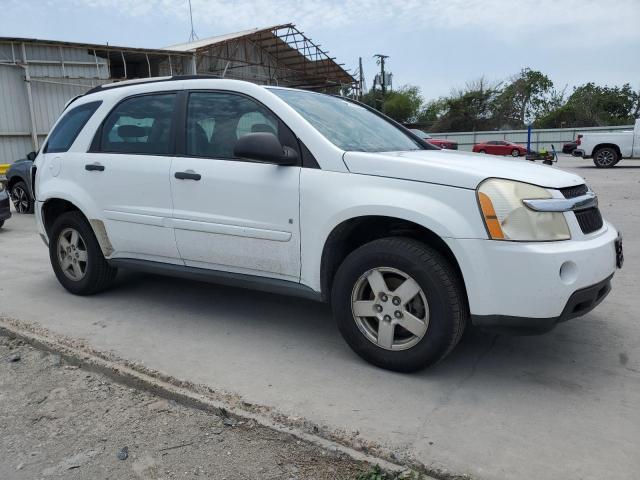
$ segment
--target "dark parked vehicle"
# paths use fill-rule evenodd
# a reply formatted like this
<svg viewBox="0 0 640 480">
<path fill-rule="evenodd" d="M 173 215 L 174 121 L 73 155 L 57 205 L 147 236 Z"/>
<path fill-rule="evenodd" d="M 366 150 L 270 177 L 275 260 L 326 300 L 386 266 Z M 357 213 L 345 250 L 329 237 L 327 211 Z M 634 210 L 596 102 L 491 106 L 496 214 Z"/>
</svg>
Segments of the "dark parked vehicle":
<svg viewBox="0 0 640 480">
<path fill-rule="evenodd" d="M 0 229 L 4 224 L 5 220 L 11 217 L 10 204 L 9 197 L 8 193 L 3 184 L 0 181 Z"/>
<path fill-rule="evenodd" d="M 562 153 L 565 154 L 573 154 L 578 145 L 578 143 L 574 141 L 574 142 L 563 143 Z"/>
<path fill-rule="evenodd" d="M 31 167 L 36 156 L 36 152 L 32 152 L 27 155 L 27 158 L 18 160 L 12 164 L 6 172 L 7 184 L 10 196 L 15 208 L 18 213 L 33 213 L 34 205 L 34 197 L 31 189 L 30 180 L 30 173 Z"/>
<path fill-rule="evenodd" d="M 419 129 L 410 129 L 412 132 L 424 140 L 431 144 L 439 147 L 443 149 L 449 149 L 458 150 L 458 143 L 450 140 L 442 139 L 437 139 Z"/>
<path fill-rule="evenodd" d="M 584 136 L 580 133 L 575 140 L 571 142 L 565 143 L 563 144 L 562 153 L 574 155 L 575 150 L 581 145 L 581 138 Z"/>
</svg>

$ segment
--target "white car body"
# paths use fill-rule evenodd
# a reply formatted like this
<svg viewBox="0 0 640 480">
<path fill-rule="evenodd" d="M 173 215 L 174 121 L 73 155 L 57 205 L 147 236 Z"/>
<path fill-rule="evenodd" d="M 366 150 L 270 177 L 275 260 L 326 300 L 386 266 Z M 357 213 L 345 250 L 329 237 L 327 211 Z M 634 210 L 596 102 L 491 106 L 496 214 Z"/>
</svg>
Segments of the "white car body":
<svg viewBox="0 0 640 480">
<path fill-rule="evenodd" d="M 447 150 L 377 153 L 343 151 L 328 140 L 295 110 L 267 88 L 250 83 L 228 80 L 195 79 L 136 84 L 103 90 L 77 99 L 72 107 L 99 100 L 101 104 L 66 153 L 40 153 L 35 161 L 36 212 L 38 229 L 46 243 L 49 239 L 42 206 L 57 198 L 75 205 L 92 225 L 106 259 L 112 262 L 149 262 L 250 276 L 295 285 L 300 295 L 318 298 L 327 297 L 322 275 L 323 254 L 332 235 L 340 225 L 360 217 L 389 217 L 417 224 L 439 238 L 452 252 L 464 280 L 471 317 L 478 325 L 513 325 L 549 327 L 560 319 L 573 293 L 611 278 L 616 268 L 615 241 L 619 233 L 607 221 L 595 232 L 583 234 L 573 212 L 564 212 L 571 236 L 571 240 L 542 242 L 490 241 L 479 210 L 476 189 L 486 178 L 506 178 L 545 187 L 555 199 L 564 198 L 559 189 L 585 184 L 580 176 L 523 160 L 503 159 Z M 315 157 L 320 168 L 183 157 L 89 152 L 94 134 L 109 111 L 124 98 L 142 93 L 187 90 L 235 91 L 258 100 L 285 122 Z M 176 179 L 173 173 L 192 170 L 202 175 L 202 182 L 187 182 Z M 107 167 L 103 172 L 87 171 L 84 166 L 97 162 Z"/>
<path fill-rule="evenodd" d="M 620 159 L 640 158 L 640 119 L 637 119 L 633 130 L 618 131 L 612 132 L 590 132 L 581 133 L 580 144 L 573 155 L 591 158 L 598 149 L 602 147 L 613 147 L 617 152 Z"/>
</svg>

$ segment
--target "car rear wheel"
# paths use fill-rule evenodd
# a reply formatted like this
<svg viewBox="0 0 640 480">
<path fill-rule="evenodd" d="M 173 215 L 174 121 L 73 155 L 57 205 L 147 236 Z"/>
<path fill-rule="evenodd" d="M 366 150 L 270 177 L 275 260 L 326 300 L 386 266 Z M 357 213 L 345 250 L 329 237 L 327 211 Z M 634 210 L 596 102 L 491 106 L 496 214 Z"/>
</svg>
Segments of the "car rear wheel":
<svg viewBox="0 0 640 480">
<path fill-rule="evenodd" d="M 20 181 L 11 187 L 10 192 L 10 196 L 15 208 L 18 213 L 26 214 L 27 213 L 33 213 L 34 205 L 32 200 L 28 192 L 27 186 L 24 181 Z"/>
<path fill-rule="evenodd" d="M 513 149 L 511 152 L 512 157 L 519 157 L 520 155 L 520 151 L 517 149 Z"/>
<path fill-rule="evenodd" d="M 603 147 L 595 151 L 593 155 L 593 161 L 596 167 L 601 168 L 610 168 L 616 165 L 619 161 L 619 157 L 618 153 L 614 148 L 610 147 Z"/>
<path fill-rule="evenodd" d="M 441 254 L 424 244 L 412 239 L 400 237 L 391 237 L 373 241 L 357 249 L 349 255 L 338 269 L 332 288 L 332 307 L 339 329 L 346 341 L 357 354 L 374 365 L 394 371 L 411 372 L 439 362 L 453 349 L 462 336 L 468 317 L 468 311 L 463 287 L 453 267 Z"/>
<path fill-rule="evenodd" d="M 111 285 L 117 273 L 117 269 L 110 266 L 105 259 L 91 227 L 80 212 L 69 212 L 63 214 L 55 220 L 51 232 L 49 246 L 50 259 L 55 275 L 64 288 L 70 292 L 79 295 L 90 295 L 106 289 Z"/>
<path fill-rule="evenodd" d="M 486 154 L 486 150 L 482 149 L 478 151 L 478 153 L 485 154 Z"/>
</svg>

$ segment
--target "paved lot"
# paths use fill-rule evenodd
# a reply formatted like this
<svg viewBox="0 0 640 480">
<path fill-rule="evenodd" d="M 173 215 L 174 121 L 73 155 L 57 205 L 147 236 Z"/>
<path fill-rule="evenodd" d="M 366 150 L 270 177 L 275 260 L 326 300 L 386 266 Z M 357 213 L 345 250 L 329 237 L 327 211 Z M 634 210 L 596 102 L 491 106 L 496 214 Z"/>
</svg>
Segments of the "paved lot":
<svg viewBox="0 0 640 480">
<path fill-rule="evenodd" d="M 414 458 L 425 464 L 482 479 L 637 478 L 640 467 L 640 309 L 638 262 L 640 257 L 640 163 L 623 162 L 613 170 L 597 170 L 587 161 L 563 157 L 559 165 L 581 174 L 599 195 L 604 216 L 625 233 L 626 266 L 615 276 L 613 293 L 595 312 L 562 325 L 547 335 L 536 337 L 508 337 L 471 331 L 449 358 L 436 368 L 413 375 L 394 374 L 366 365 L 347 348 L 331 319 L 328 308 L 313 302 L 134 273 L 121 274 L 115 289 L 93 298 L 72 297 L 59 286 L 49 266 L 47 251 L 35 232 L 32 216 L 13 217 L 0 234 L 0 314 L 39 324 L 61 334 L 85 339 L 93 346 L 145 364 L 170 375 L 238 394 L 250 402 L 270 406 L 288 415 L 305 417 L 316 423 L 348 432 L 359 432 L 359 437 L 385 445 L 401 457 Z"/>
</svg>

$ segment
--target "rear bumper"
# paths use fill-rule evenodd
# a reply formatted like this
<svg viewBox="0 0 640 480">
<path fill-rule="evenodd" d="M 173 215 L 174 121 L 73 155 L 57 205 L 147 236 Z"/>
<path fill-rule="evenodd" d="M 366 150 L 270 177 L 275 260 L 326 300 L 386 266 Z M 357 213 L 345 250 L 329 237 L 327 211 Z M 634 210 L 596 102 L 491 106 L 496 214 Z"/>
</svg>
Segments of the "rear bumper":
<svg viewBox="0 0 640 480">
<path fill-rule="evenodd" d="M 499 315 L 472 315 L 472 323 L 477 326 L 502 333 L 529 335 L 544 333 L 552 329 L 557 324 L 583 315 L 594 309 L 611 292 L 611 275 L 604 280 L 588 287 L 575 291 L 570 297 L 560 315 L 555 317 L 541 318 L 522 317 Z"/>
</svg>

